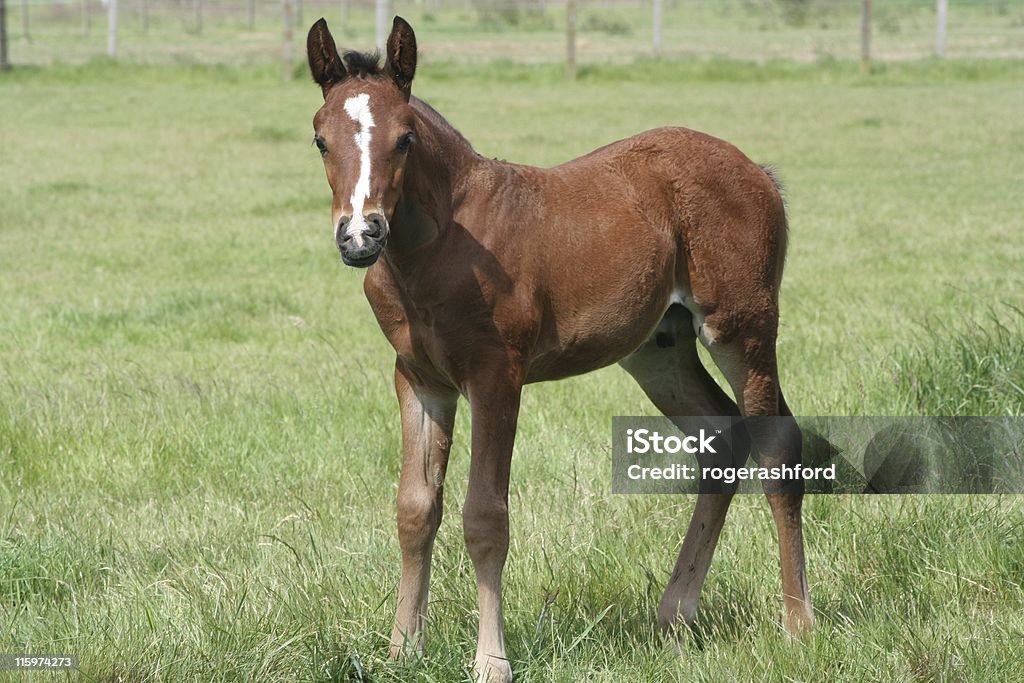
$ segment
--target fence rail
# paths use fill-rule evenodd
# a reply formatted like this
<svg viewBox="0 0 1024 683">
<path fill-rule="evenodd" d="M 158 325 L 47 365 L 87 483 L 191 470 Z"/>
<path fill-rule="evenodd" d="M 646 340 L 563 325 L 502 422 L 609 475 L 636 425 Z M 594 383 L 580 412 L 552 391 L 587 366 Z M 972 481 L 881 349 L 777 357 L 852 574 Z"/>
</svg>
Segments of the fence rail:
<svg viewBox="0 0 1024 683">
<path fill-rule="evenodd" d="M 896 60 L 938 55 L 953 58 L 1024 58 L 1024 0 L 851 0 L 391 0 L 0 0 L 6 11 L 7 51 L 13 64 L 77 63 L 107 54 L 134 61 L 233 64 L 278 62 L 284 54 L 301 59 L 305 28 L 318 17 L 325 15 L 342 44 L 366 49 L 380 39 L 381 21 L 395 12 L 407 17 L 417 29 L 424 58 L 470 61 L 501 59 L 523 62 L 561 62 L 571 54 L 576 62 L 628 61 L 639 56 L 659 56 L 666 59 L 713 56 L 758 61 L 781 59 L 807 61 L 822 58 Z M 295 30 L 285 30 L 289 15 Z"/>
</svg>

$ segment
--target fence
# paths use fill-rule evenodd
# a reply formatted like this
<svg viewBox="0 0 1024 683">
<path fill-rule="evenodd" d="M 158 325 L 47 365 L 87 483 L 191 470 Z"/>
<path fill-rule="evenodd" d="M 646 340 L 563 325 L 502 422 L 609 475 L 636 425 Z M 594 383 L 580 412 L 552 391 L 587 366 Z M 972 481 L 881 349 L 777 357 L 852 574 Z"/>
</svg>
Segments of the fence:
<svg viewBox="0 0 1024 683">
<path fill-rule="evenodd" d="M 341 44 L 364 49 L 374 44 L 378 12 L 386 19 L 393 12 L 404 15 L 416 28 L 424 59 L 470 61 L 505 59 L 520 62 L 559 62 L 573 54 L 580 63 L 623 61 L 656 54 L 667 59 L 714 56 L 757 61 L 783 59 L 807 61 L 821 58 L 858 59 L 866 49 L 871 59 L 892 60 L 928 57 L 937 52 L 951 58 L 1024 58 L 1024 0 L 753 0 L 390 0 L 341 0 L 0 0 L 6 7 L 7 50 L 14 65 L 38 65 L 81 62 L 110 53 L 121 59 L 153 63 L 257 64 L 302 58 L 305 29 L 317 18 L 325 15 Z M 938 30 L 941 15 L 946 14 L 945 32 Z"/>
</svg>

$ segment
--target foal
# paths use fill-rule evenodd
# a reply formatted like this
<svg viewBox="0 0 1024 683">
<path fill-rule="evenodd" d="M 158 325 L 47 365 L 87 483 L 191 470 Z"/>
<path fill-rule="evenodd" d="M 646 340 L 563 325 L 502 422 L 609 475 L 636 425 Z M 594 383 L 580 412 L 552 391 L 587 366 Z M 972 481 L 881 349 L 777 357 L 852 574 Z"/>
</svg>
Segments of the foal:
<svg viewBox="0 0 1024 683">
<path fill-rule="evenodd" d="M 432 108 L 410 95 L 418 54 L 412 27 L 396 16 L 382 69 L 376 57 L 353 52 L 341 56 L 323 18 L 311 27 L 307 44 L 309 64 L 326 100 L 314 118 L 315 137 L 333 193 L 332 216 L 335 240 L 345 264 L 368 269 L 363 286 L 380 327 L 397 353 L 394 380 L 401 411 L 403 452 L 397 507 L 402 566 L 391 646 L 392 657 L 423 650 L 432 546 L 442 517 L 442 492 L 458 396 L 467 398 L 472 414 L 470 479 L 463 512 L 464 537 L 476 572 L 480 622 L 474 672 L 480 681 L 511 681 L 504 641 L 501 580 L 509 544 L 508 485 L 522 387 L 527 383 L 567 377 L 619 362 L 665 415 L 791 416 L 780 391 L 776 362 L 779 291 L 788 229 L 783 202 L 773 178 L 727 142 L 683 128 L 660 128 L 612 144 L 558 167 L 542 169 L 485 159 Z M 731 500 L 732 494 L 701 493 L 678 559 L 658 611 L 659 624 L 668 632 L 695 619 L 699 595 Z M 779 536 L 786 628 L 795 634 L 813 623 L 805 572 L 801 522 L 801 494 L 766 490 Z M 790 464 L 800 462 L 800 432 L 790 419 L 783 436 L 754 455 Z M 737 397 L 733 403 L 710 376 L 697 357 L 696 338 L 707 347 Z"/>
</svg>

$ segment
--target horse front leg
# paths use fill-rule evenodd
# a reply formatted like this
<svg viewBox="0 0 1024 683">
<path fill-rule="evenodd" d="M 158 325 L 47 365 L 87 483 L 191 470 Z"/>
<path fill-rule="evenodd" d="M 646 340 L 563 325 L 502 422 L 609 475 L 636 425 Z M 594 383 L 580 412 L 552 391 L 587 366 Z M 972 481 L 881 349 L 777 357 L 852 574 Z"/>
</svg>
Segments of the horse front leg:
<svg viewBox="0 0 1024 683">
<path fill-rule="evenodd" d="M 478 591 L 479 623 L 478 643 L 474 664 L 474 677 L 482 683 L 507 683 L 512 680 L 511 668 L 506 656 L 503 624 L 502 575 L 509 544 L 508 497 L 510 468 L 521 396 L 521 382 L 512 372 L 493 377 L 470 388 L 469 396 L 472 413 L 472 452 L 469 483 L 463 514 L 464 537 L 475 571 Z"/>
<path fill-rule="evenodd" d="M 396 615 L 391 638 L 390 657 L 397 659 L 404 655 L 421 655 L 424 647 L 431 559 L 434 540 L 442 519 L 443 485 L 450 449 L 458 395 L 455 391 L 427 387 L 418 382 L 411 371 L 398 360 L 395 371 L 395 386 L 401 410 L 403 454 L 397 503 L 398 535 L 402 558 L 401 577 L 398 592 Z"/>
</svg>

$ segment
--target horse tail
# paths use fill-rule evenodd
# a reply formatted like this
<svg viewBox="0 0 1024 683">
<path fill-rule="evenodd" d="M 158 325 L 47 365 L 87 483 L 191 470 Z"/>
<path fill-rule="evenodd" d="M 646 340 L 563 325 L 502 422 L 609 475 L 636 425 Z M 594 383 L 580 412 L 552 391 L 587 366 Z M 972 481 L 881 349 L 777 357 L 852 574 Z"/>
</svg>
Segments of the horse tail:
<svg viewBox="0 0 1024 683">
<path fill-rule="evenodd" d="M 776 167 L 766 164 L 759 164 L 760 168 L 772 183 L 781 201 L 782 213 L 778 236 L 778 261 L 776 271 L 777 282 L 781 281 L 787 251 L 789 226 L 788 217 L 788 209 L 785 188 Z"/>
</svg>

